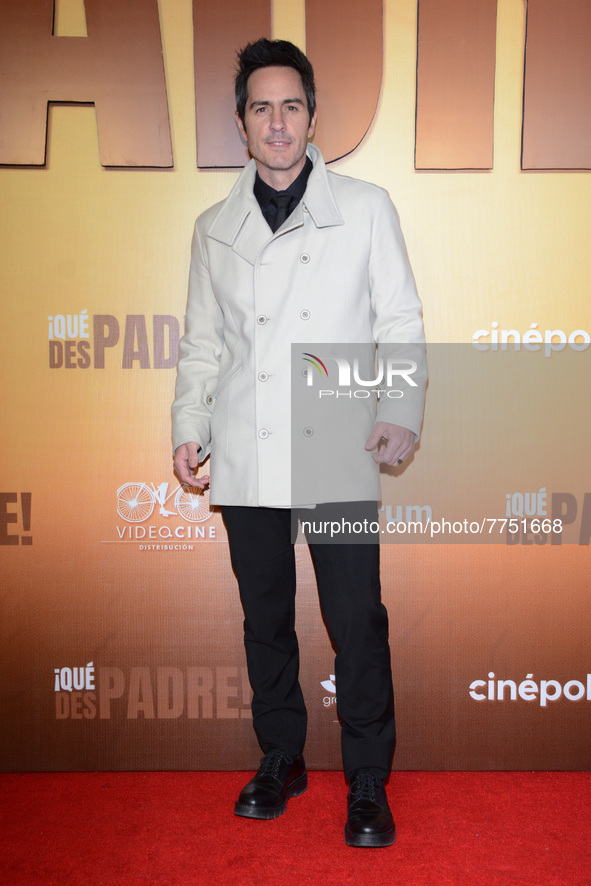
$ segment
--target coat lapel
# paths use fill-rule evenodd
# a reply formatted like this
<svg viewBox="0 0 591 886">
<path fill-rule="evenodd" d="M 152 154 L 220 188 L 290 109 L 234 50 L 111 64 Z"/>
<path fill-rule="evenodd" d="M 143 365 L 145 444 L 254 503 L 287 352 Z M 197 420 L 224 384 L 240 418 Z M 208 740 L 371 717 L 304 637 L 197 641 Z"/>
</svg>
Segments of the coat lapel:
<svg viewBox="0 0 591 886">
<path fill-rule="evenodd" d="M 253 187 L 256 168 L 252 159 L 243 170 L 208 231 L 206 235 L 228 246 L 237 254 L 253 265 L 260 249 L 271 236 L 270 229 L 263 217 L 253 193 Z"/>
<path fill-rule="evenodd" d="M 315 164 L 311 173 L 303 200 L 303 204 L 317 227 L 325 227 L 344 224 L 344 220 L 339 210 L 331 189 L 327 170 L 319 150 L 314 145 L 308 144 L 307 152 Z"/>
<path fill-rule="evenodd" d="M 242 172 L 209 229 L 206 235 L 229 246 L 238 255 L 253 265 L 262 247 L 276 237 L 280 236 L 302 225 L 304 209 L 308 212 L 317 227 L 345 224 L 333 196 L 326 169 L 319 151 L 314 145 L 308 145 L 308 152 L 314 164 L 304 197 L 292 215 L 277 233 L 273 235 L 261 212 L 253 192 L 256 169 L 254 160 L 250 161 Z"/>
</svg>

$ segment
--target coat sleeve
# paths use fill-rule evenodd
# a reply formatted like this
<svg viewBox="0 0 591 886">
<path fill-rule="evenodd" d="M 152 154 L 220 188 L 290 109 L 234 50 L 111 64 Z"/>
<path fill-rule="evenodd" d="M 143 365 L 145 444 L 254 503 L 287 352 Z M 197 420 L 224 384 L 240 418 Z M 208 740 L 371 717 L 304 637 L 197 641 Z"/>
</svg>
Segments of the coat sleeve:
<svg viewBox="0 0 591 886">
<path fill-rule="evenodd" d="M 385 368 L 385 388 L 378 405 L 377 420 L 393 423 L 412 430 L 418 439 L 422 420 L 427 372 L 422 307 L 417 291 L 396 209 L 386 191 L 378 188 L 378 199 L 373 218 L 369 276 L 373 322 L 373 337 L 377 345 L 377 353 Z M 398 398 L 387 395 L 402 390 L 403 397 Z"/>
<path fill-rule="evenodd" d="M 200 460 L 204 459 L 210 451 L 210 422 L 213 400 L 217 386 L 222 348 L 223 316 L 213 291 L 204 244 L 205 235 L 202 217 L 196 223 L 193 235 L 188 297 L 185 321 L 185 332 L 180 342 L 175 397 L 172 408 L 172 434 L 174 451 L 184 443 L 196 441 L 201 449 Z"/>
</svg>

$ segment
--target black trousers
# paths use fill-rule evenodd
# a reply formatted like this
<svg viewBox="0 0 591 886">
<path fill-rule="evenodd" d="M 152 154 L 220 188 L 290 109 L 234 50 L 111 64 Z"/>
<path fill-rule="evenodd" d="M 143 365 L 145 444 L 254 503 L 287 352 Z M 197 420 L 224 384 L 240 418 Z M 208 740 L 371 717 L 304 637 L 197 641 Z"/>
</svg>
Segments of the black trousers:
<svg viewBox="0 0 591 886">
<path fill-rule="evenodd" d="M 296 570 L 292 533 L 294 513 L 288 509 L 223 506 L 222 513 L 228 534 L 232 565 L 237 578 L 244 612 L 244 638 L 249 677 L 253 690 L 253 725 L 264 753 L 279 747 L 292 755 L 302 754 L 306 735 L 307 713 L 299 681 L 299 650 L 295 627 Z M 347 779 L 358 769 L 369 769 L 383 779 L 389 774 L 395 739 L 394 705 L 388 637 L 388 615 L 381 601 L 378 543 L 318 543 L 308 539 L 315 571 L 321 608 L 333 643 L 336 648 L 335 673 L 338 712 L 342 723 L 341 739 L 344 769 Z M 311 511 L 301 511 L 302 519 L 319 520 L 323 505 Z M 377 522 L 377 505 L 372 501 L 369 512 Z"/>
</svg>

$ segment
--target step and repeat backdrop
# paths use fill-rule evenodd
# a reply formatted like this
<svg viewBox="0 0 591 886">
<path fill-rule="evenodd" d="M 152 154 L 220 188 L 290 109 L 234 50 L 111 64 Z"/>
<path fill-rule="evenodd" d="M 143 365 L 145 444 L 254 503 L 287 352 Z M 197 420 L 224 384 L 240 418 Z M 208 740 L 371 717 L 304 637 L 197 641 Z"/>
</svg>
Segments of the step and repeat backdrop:
<svg viewBox="0 0 591 886">
<path fill-rule="evenodd" d="M 178 341 L 182 334 L 193 219 L 227 194 L 247 158 L 233 119 L 232 79 L 235 49 L 260 35 L 287 38 L 306 48 L 317 72 L 319 120 L 316 142 L 335 171 L 387 187 L 399 211 L 424 310 L 430 372 L 421 440 L 409 464 L 383 475 L 382 591 L 388 607 L 399 735 L 394 765 L 398 769 L 587 769 L 590 761 L 591 661 L 590 595 L 591 483 L 590 459 L 591 231 L 591 10 L 587 2 L 428 0 L 279 0 L 241 4 L 232 0 L 0 0 L 0 284 L 2 293 L 0 523 L 1 596 L 0 651 L 1 767 L 5 770 L 252 769 L 260 755 L 251 727 L 250 692 L 242 646 L 242 616 L 220 513 L 179 485 L 171 464 L 170 419 Z M 301 678 L 310 713 L 306 759 L 312 768 L 339 768 L 341 753 L 332 649 L 320 614 L 307 547 L 298 543 L 298 629 L 302 654 Z"/>
</svg>

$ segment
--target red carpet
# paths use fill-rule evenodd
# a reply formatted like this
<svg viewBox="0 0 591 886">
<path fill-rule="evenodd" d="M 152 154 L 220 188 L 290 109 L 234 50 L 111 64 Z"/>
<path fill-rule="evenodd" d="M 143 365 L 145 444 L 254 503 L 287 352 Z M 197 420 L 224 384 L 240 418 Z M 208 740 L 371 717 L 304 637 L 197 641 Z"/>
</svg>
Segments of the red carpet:
<svg viewBox="0 0 591 886">
<path fill-rule="evenodd" d="M 399 886 L 430 884 L 468 884 L 536 886 L 582 886 L 591 882 L 591 773 L 394 773 L 387 789 L 397 823 L 397 842 L 389 849 L 352 849 L 343 844 L 345 787 L 340 773 L 310 772 L 308 792 L 290 802 L 285 816 L 266 823 L 233 816 L 234 799 L 249 775 L 242 773 L 158 773 L 58 773 L 2 775 L 0 880 L 4 886 L 136 884 L 234 884 L 238 886 L 296 886 L 311 883 L 327 886 L 395 884 Z"/>
</svg>

